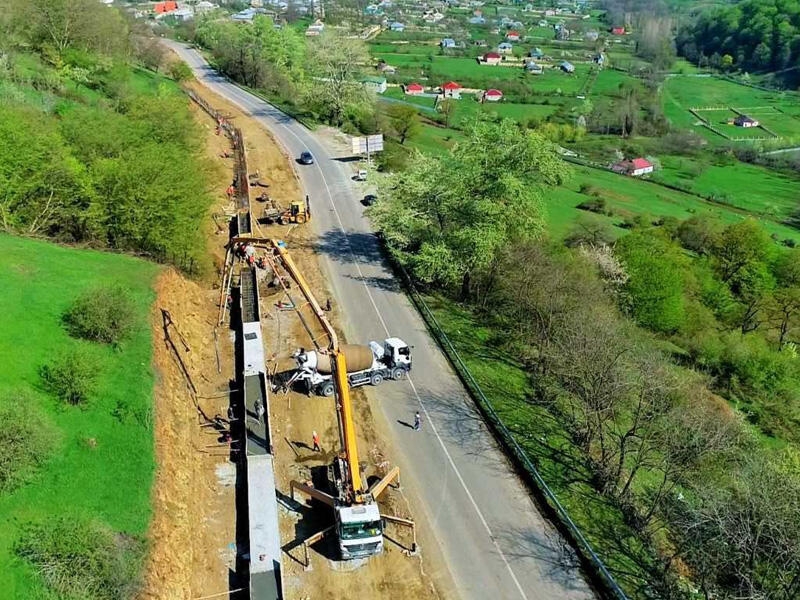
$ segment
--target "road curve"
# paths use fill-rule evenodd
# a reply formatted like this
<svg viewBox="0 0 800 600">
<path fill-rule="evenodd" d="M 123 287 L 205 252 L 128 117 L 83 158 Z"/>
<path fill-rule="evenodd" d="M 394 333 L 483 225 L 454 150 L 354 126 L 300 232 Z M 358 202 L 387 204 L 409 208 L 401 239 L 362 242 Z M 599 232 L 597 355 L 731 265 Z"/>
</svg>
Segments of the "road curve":
<svg viewBox="0 0 800 600">
<path fill-rule="evenodd" d="M 418 521 L 429 528 L 450 573 L 431 573 L 443 590 L 454 588 L 458 598 L 488 600 L 546 600 L 595 598 L 578 567 L 564 567 L 558 551 L 560 537 L 538 511 L 523 483 L 516 477 L 443 354 L 429 336 L 421 318 L 397 284 L 366 219 L 352 180 L 352 166 L 337 160 L 327 146 L 309 130 L 268 103 L 234 85 L 214 71 L 197 51 L 173 42 L 167 42 L 192 69 L 198 81 L 260 121 L 284 147 L 293 158 L 308 149 L 316 159 L 315 165 L 297 167 L 303 187 L 310 198 L 321 263 L 344 320 L 342 325 L 350 341 L 363 342 L 397 335 L 413 346 L 414 368 L 410 381 L 389 382 L 368 392 L 397 454 L 390 458 L 401 467 L 405 489 L 410 492 Z M 418 409 L 422 416 L 422 432 L 416 432 L 405 425 Z"/>
</svg>

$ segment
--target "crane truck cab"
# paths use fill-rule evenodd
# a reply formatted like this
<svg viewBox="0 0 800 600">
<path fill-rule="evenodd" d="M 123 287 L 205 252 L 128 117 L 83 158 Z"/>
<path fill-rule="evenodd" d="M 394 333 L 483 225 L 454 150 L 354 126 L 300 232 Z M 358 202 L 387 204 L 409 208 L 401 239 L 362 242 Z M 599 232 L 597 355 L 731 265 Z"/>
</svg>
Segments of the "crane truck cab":
<svg viewBox="0 0 800 600">
<path fill-rule="evenodd" d="M 373 502 L 349 506 L 335 506 L 335 517 L 339 543 L 339 551 L 343 560 L 379 555 L 383 550 L 383 524 L 377 503 Z"/>
</svg>

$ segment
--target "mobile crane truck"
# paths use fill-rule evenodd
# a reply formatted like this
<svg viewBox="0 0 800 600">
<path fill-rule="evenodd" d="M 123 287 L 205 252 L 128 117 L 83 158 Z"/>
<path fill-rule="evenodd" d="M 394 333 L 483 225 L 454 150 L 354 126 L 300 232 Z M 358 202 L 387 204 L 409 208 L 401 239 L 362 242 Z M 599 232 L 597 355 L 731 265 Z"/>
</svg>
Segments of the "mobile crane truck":
<svg viewBox="0 0 800 600">
<path fill-rule="evenodd" d="M 399 479 L 399 467 L 393 467 L 379 480 L 367 487 L 360 471 L 359 460 L 346 354 L 344 346 L 340 347 L 337 335 L 300 272 L 284 247 L 274 240 L 270 240 L 274 261 L 280 264 L 297 284 L 326 333 L 329 343 L 327 354 L 316 352 L 317 368 L 327 360 L 330 381 L 335 399 L 339 432 L 342 449 L 328 469 L 332 490 L 324 491 L 293 479 L 290 483 L 292 498 L 296 489 L 334 509 L 334 528 L 338 541 L 339 555 L 345 560 L 379 555 L 384 549 L 383 538 L 384 526 L 387 521 L 411 528 L 414 539 L 410 552 L 416 552 L 415 526 L 413 521 L 390 515 L 381 514 L 376 499 L 394 481 Z M 407 362 L 410 369 L 410 352 Z M 310 538 L 317 538 L 322 532 Z"/>
</svg>

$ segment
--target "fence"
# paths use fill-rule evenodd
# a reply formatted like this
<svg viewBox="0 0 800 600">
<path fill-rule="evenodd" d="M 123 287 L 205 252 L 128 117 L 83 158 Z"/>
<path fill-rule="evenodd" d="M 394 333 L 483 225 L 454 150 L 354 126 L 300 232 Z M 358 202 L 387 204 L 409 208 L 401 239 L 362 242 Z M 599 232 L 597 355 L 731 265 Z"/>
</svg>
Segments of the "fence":
<svg viewBox="0 0 800 600">
<path fill-rule="evenodd" d="M 605 596 L 617 600 L 628 600 L 626 595 L 575 523 L 571 519 L 568 514 L 535 466 L 496 412 L 444 331 L 440 327 L 434 315 L 417 290 L 409 276 L 402 266 L 393 261 L 395 267 L 402 277 L 411 299 L 422 316 L 429 330 L 444 352 L 459 378 L 465 386 L 489 424 L 496 438 L 507 455 L 514 461 L 515 465 L 527 478 L 535 490 L 544 500 L 555 516 L 559 525 L 577 551 L 583 563 L 589 568 L 590 574 L 602 590 Z"/>
</svg>

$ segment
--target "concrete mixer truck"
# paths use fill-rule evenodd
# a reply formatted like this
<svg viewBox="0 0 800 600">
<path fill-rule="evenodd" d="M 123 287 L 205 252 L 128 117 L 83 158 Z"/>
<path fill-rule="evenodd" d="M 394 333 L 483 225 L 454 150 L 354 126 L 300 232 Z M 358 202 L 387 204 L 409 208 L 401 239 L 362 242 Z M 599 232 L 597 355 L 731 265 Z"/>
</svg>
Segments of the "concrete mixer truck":
<svg viewBox="0 0 800 600">
<path fill-rule="evenodd" d="M 367 384 L 378 385 L 386 379 L 403 379 L 412 368 L 411 348 L 401 339 L 394 337 L 383 340 L 383 345 L 372 340 L 368 345 L 342 344 L 339 348 L 346 358 L 348 382 L 352 388 Z M 301 349 L 293 354 L 299 370 L 293 375 L 292 380 L 305 382 L 309 393 L 313 392 L 325 396 L 333 396 L 334 390 L 330 355 L 320 351 L 306 351 Z"/>
</svg>

